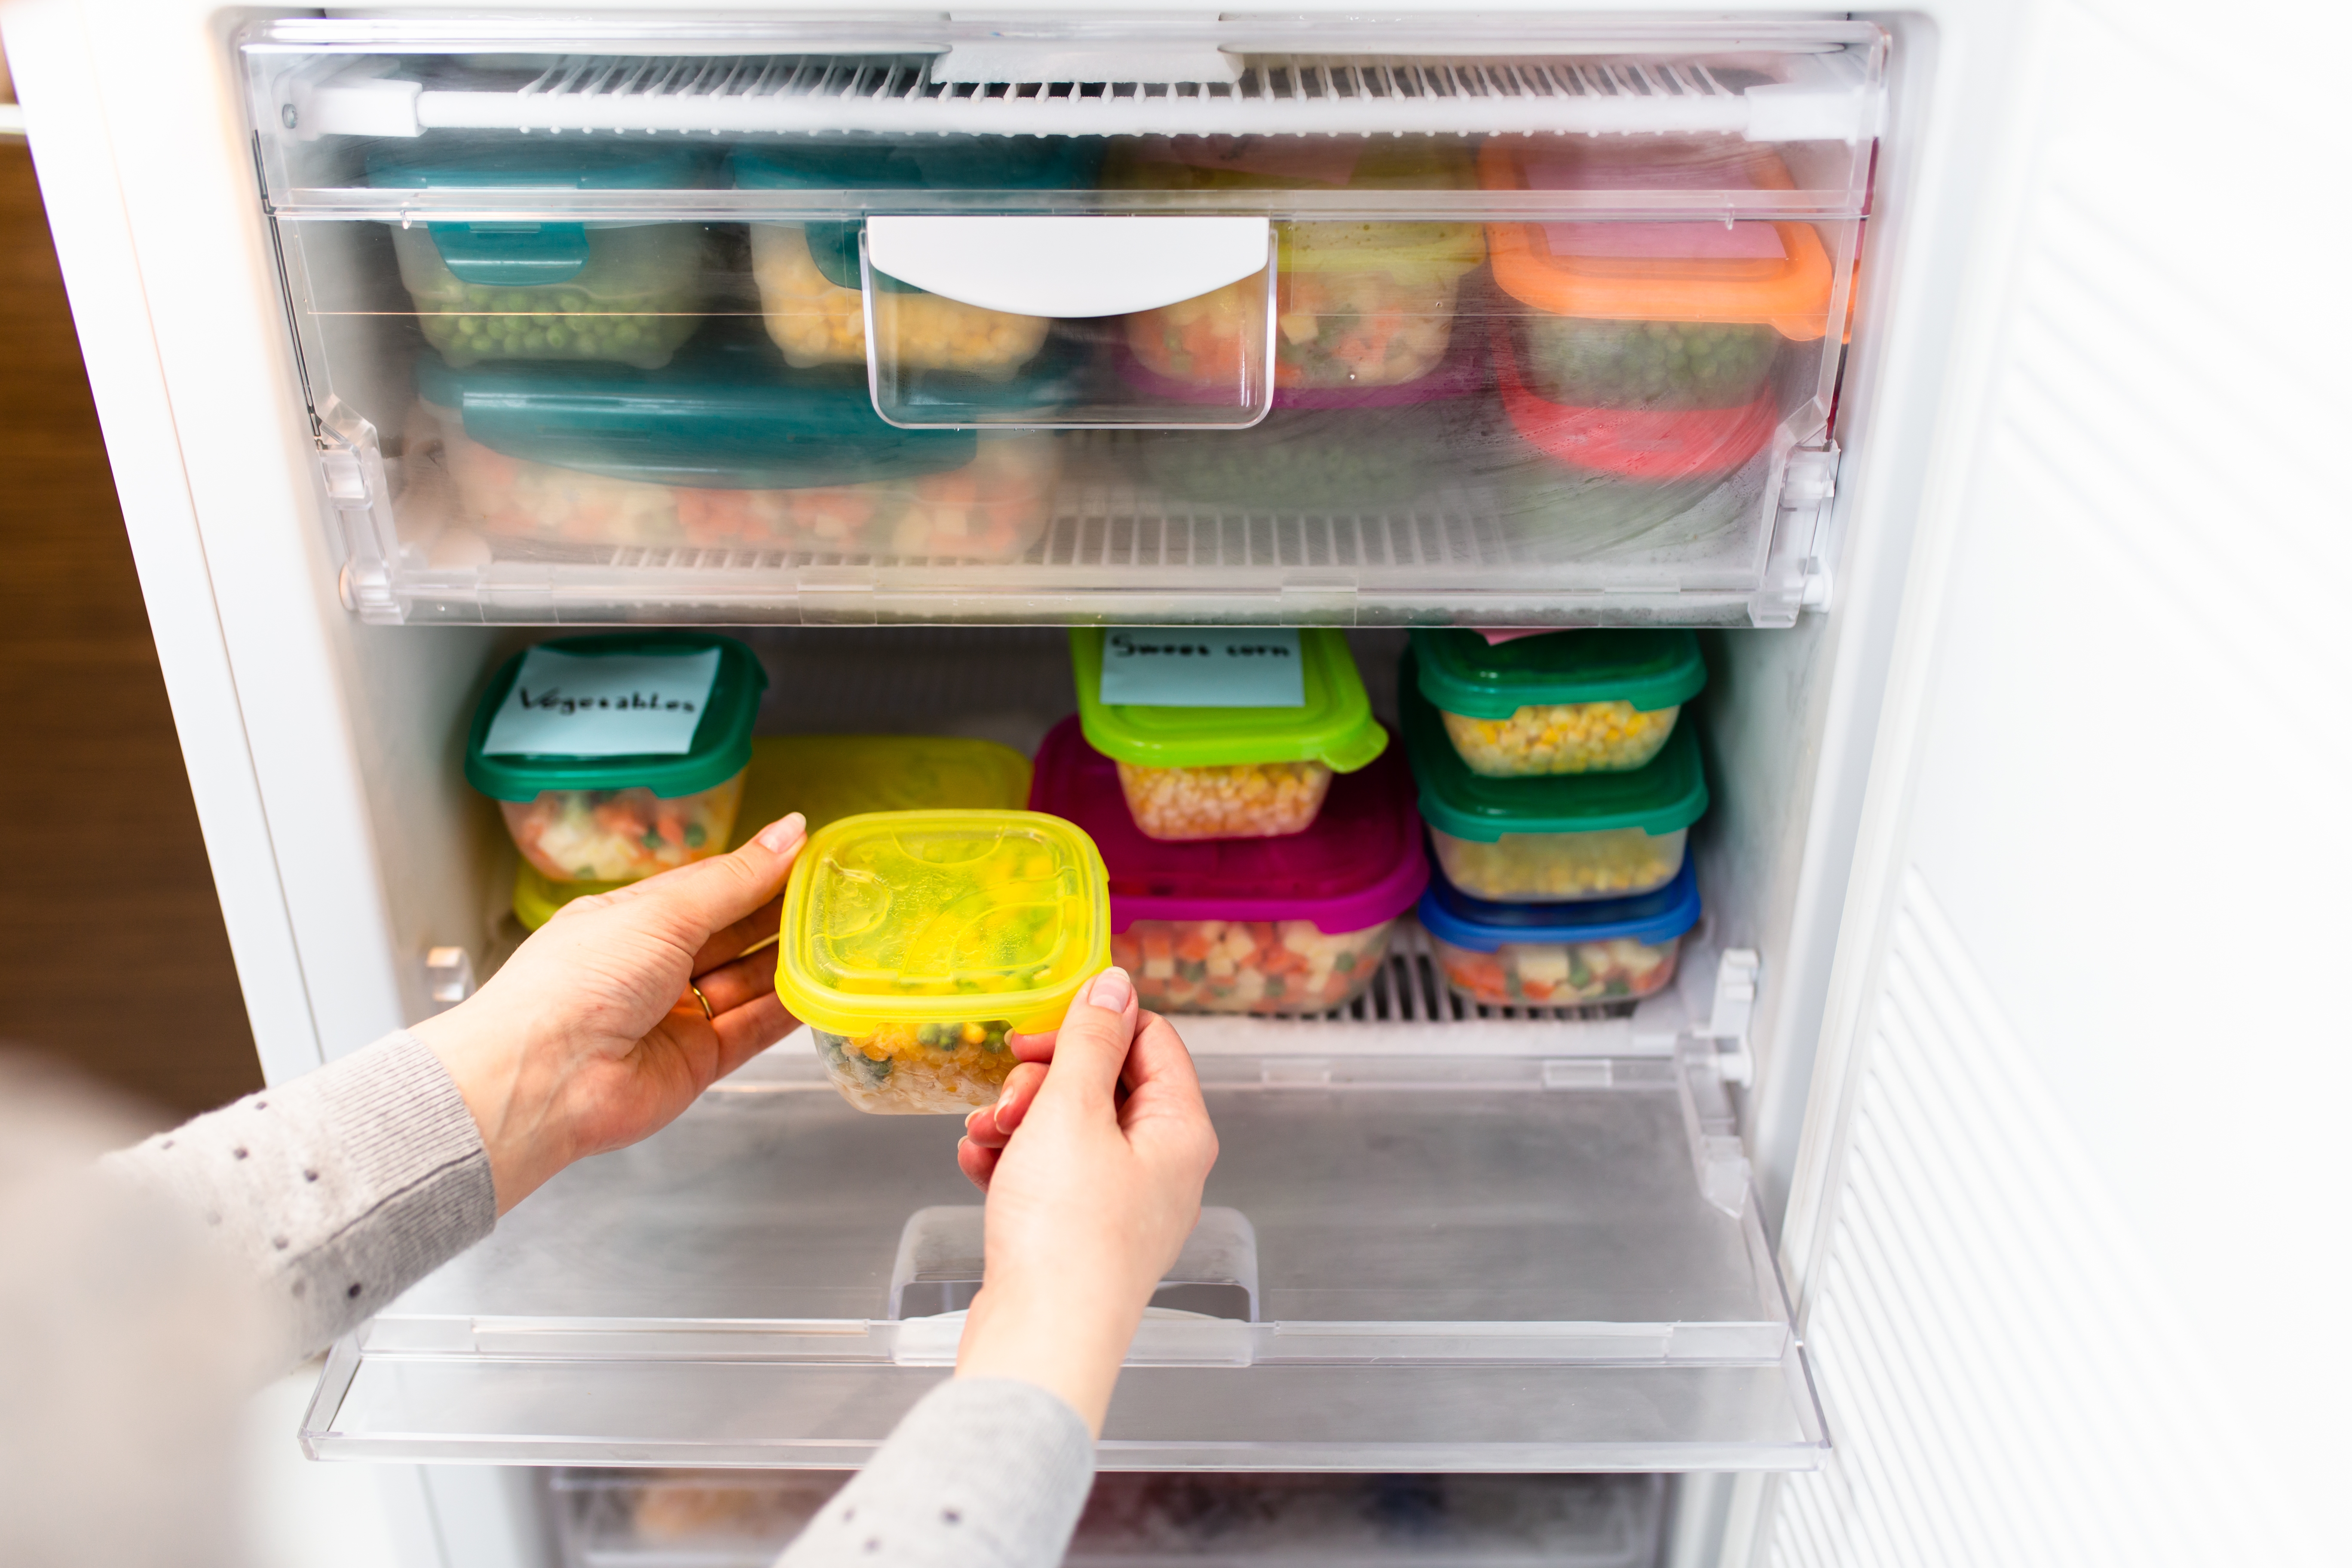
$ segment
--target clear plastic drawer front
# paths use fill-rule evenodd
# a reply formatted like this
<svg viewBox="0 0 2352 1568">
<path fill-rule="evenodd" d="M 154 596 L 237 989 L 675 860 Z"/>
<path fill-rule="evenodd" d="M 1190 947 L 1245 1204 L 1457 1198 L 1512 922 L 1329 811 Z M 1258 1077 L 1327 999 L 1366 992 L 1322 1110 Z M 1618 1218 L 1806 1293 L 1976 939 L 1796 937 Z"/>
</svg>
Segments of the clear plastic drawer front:
<svg viewBox="0 0 2352 1568">
<path fill-rule="evenodd" d="M 310 407 L 352 607 L 376 621 L 1034 621 L 1788 625 L 1824 579 L 1840 383 L 1868 205 L 1885 38 L 1868 24 L 1663 22 L 1626 29 L 1543 17 L 1484 25 L 1461 18 L 1077 26 L 877 19 L 845 41 L 836 25 L 769 18 L 616 26 L 593 43 L 527 19 L 455 36 L 435 21 L 279 19 L 245 35 L 251 110 Z M 518 532 L 450 463 L 453 452 L 510 459 L 568 521 Z M 969 470 L 901 435 L 1034 435 L 1037 456 Z M 602 420 L 560 429 L 552 412 L 601 398 Z M 434 395 L 488 374 L 496 385 L 452 404 Z"/>
<path fill-rule="evenodd" d="M 1110 1468 L 1570 1469 L 1811 1467 L 1824 1441 L 1779 1281 L 1750 1200 L 1701 1184 L 1695 1116 L 1673 1061 L 1456 1056 L 1344 1060 L 1211 1053 L 1200 1059 L 1223 1148 L 1201 1223 L 1135 1342 L 1104 1441 Z M 318 1457 L 810 1467 L 855 1465 L 952 1362 L 962 1310 L 980 1282 L 980 1211 L 954 1167 L 952 1126 L 857 1114 L 831 1091 L 814 1051 L 793 1038 L 643 1145 L 575 1166 L 504 1222 L 499 1234 L 417 1287 L 334 1352 L 304 1436 Z"/>
</svg>

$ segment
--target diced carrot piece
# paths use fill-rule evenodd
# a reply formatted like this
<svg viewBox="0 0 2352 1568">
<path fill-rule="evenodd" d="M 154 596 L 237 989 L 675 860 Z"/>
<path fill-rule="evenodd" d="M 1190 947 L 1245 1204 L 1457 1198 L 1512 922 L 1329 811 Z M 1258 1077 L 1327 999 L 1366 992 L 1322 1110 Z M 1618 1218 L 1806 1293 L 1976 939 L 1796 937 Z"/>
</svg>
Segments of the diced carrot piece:
<svg viewBox="0 0 2352 1568">
<path fill-rule="evenodd" d="M 1173 955 L 1173 943 L 1170 934 L 1164 928 L 1146 931 L 1142 938 L 1143 952 L 1147 960 L 1160 959 L 1171 959 Z"/>
<path fill-rule="evenodd" d="M 1205 960 L 1215 944 L 1203 927 L 1195 923 L 1174 947 L 1177 957 L 1196 962 Z"/>
</svg>

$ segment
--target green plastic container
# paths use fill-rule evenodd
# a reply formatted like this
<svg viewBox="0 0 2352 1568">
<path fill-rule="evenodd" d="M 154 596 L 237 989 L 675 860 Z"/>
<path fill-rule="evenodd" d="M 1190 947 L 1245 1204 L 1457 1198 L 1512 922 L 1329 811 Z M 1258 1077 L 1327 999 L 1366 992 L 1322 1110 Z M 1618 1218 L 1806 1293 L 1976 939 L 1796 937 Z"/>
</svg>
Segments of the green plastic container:
<svg viewBox="0 0 2352 1568">
<path fill-rule="evenodd" d="M 493 755 L 483 750 L 494 721 L 512 692 L 527 654 L 518 654 L 497 671 L 478 708 L 468 735 L 465 769 L 468 784 L 499 801 L 509 831 L 529 864 L 555 882 L 618 882 L 633 880 L 724 851 L 730 842 L 752 754 L 752 731 L 767 677 L 751 649 L 734 639 L 680 630 L 556 639 L 540 646 L 575 657 L 692 655 L 714 649 L 719 654 L 716 675 L 688 751 L 679 753 L 593 756 L 541 753 Z"/>
<path fill-rule="evenodd" d="M 1474 773 L 1495 777 L 1629 771 L 1647 764 L 1667 742 L 1683 704 L 1705 688 L 1706 669 L 1695 634 L 1687 630 L 1569 630 L 1491 645 L 1477 632 L 1457 629 L 1417 629 L 1411 635 L 1420 691 L 1439 711 L 1451 742 Z"/>
<path fill-rule="evenodd" d="M 1387 744 L 1342 634 L 1334 628 L 1299 629 L 1304 703 L 1297 708 L 1150 706 L 1104 703 L 1100 699 L 1105 628 L 1076 626 L 1070 633 L 1082 730 L 1089 744 L 1115 761 L 1136 826 L 1147 836 L 1162 840 L 1279 837 L 1303 831 L 1314 822 L 1334 773 L 1354 772 L 1375 759 Z"/>
<path fill-rule="evenodd" d="M 1455 748 L 1438 710 L 1422 692 L 1415 659 L 1409 654 L 1401 670 L 1400 695 L 1404 741 L 1419 789 L 1419 806 L 1440 866 L 1453 885 L 1474 897 L 1501 902 L 1559 902 L 1633 896 L 1664 886 L 1678 872 L 1685 852 L 1687 830 L 1707 809 L 1708 793 L 1695 732 L 1676 724 L 1652 762 L 1633 771 L 1496 778 L 1475 773 Z"/>
<path fill-rule="evenodd" d="M 495 359 L 602 360 L 649 368 L 660 365 L 702 324 L 706 287 L 706 228 L 698 224 L 601 222 L 435 223 L 394 226 L 392 233 L 399 269 L 428 342 L 457 366 Z M 709 186 L 715 179 L 708 161 L 689 151 L 564 141 L 468 154 L 425 147 L 378 151 L 367 161 L 366 182 L 379 189 L 674 189 Z"/>
</svg>

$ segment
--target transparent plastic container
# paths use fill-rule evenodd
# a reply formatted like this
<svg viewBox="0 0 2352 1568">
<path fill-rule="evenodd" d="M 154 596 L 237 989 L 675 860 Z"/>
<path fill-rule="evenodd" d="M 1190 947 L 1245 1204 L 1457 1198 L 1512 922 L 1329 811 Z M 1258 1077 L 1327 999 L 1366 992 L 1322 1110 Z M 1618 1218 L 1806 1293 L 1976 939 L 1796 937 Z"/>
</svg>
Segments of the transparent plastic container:
<svg viewBox="0 0 2352 1568">
<path fill-rule="evenodd" d="M 1389 739 L 1375 719 L 1343 636 L 1328 628 L 1304 628 L 1296 632 L 1305 701 L 1294 707 L 1161 706 L 1103 701 L 1106 637 L 1139 634 L 1076 626 L 1070 634 L 1081 721 L 1087 742 L 1114 760 L 1133 821 L 1147 837 L 1166 840 L 1282 837 L 1307 831 L 1322 807 L 1335 773 L 1353 772 L 1381 753 Z"/>
<path fill-rule="evenodd" d="M 1463 278 L 1485 259 L 1485 239 L 1476 225 L 1421 222 L 1302 222 L 1279 225 L 1275 312 L 1275 387 L 1328 388 L 1396 384 L 1425 376 L 1443 362 L 1451 341 Z M 1148 137 L 1121 146 L 1106 166 L 1105 185 L 1114 188 L 1167 190 L 1266 189 L 1463 189 L 1475 181 L 1466 142 L 1443 139 L 1195 137 Z M 1148 369 L 1177 379 L 1221 382 L 1227 366 L 1249 355 L 1263 327 L 1263 294 L 1235 283 L 1212 293 L 1128 318 L 1128 346 Z"/>
<path fill-rule="evenodd" d="M 1559 902 L 1621 897 L 1650 891 L 1669 882 L 1684 863 L 1687 828 L 1706 812 L 1708 795 L 1696 737 L 1690 726 L 1675 724 L 1654 760 L 1632 771 L 1491 777 L 1474 772 L 1455 747 L 1417 679 L 1416 661 L 1409 653 L 1399 679 L 1405 744 L 1419 789 L 1419 804 L 1440 868 L 1454 886 L 1475 898 L 1500 902 Z"/>
<path fill-rule="evenodd" d="M 1505 1007 L 1627 1005 L 1658 993 L 1673 981 L 1682 939 L 1697 922 L 1701 910 L 1694 868 L 1686 860 L 1667 886 L 1644 896 L 1576 905 L 1496 904 L 1466 896 L 1444 879 L 1433 879 L 1416 910 L 1450 987 L 1473 1004 Z"/>
<path fill-rule="evenodd" d="M 1706 674 L 1696 636 L 1687 630 L 1571 630 L 1494 643 L 1475 631 L 1417 629 L 1412 635 L 1420 690 L 1438 710 L 1449 738 L 1471 771 L 1492 777 L 1626 771 L 1646 765 L 1665 744 L 1684 703 L 1703 689 Z"/>
<path fill-rule="evenodd" d="M 1293 837 L 1177 844 L 1148 835 L 1129 813 L 1115 764 L 1087 744 L 1077 720 L 1066 720 L 1049 733 L 1037 756 L 1030 805 L 1077 823 L 1104 856 L 1110 892 L 1113 960 L 1130 970 L 1145 1005 L 1168 1013 L 1313 1014 L 1348 1006 L 1379 973 L 1396 920 L 1411 908 L 1427 879 L 1410 771 L 1394 750 L 1334 782 L 1328 804 L 1311 827 Z"/>
<path fill-rule="evenodd" d="M 490 537 L 552 544 L 746 549 L 973 561 L 1015 560 L 1035 542 L 1051 512 L 1060 449 L 1046 432 L 901 431 L 880 420 L 847 373 L 792 373 L 755 344 L 701 348 L 657 373 L 607 371 L 593 379 L 516 366 L 456 371 L 430 358 L 419 361 L 420 413 L 411 428 L 412 454 L 446 468 L 457 521 Z"/>
<path fill-rule="evenodd" d="M 1078 988 L 1108 963 L 1108 912 L 1103 862 L 1087 835 L 1060 818 L 1025 811 L 935 810 L 866 814 L 839 819 L 812 835 L 786 883 L 776 989 L 788 1008 L 807 1024 L 835 1086 L 856 1108 L 876 1113 L 950 1113 L 992 1102 L 1014 1063 L 1005 1036 L 1055 1028 Z"/>
<path fill-rule="evenodd" d="M 651 368 L 666 363 L 704 320 L 709 247 L 707 230 L 695 223 L 550 222 L 403 224 L 392 227 L 395 259 L 427 342 L 457 366 L 499 359 L 608 361 Z M 704 162 L 688 153 L 590 144 L 549 145 L 530 150 L 456 155 L 380 150 L 368 160 L 367 181 L 376 187 L 490 191 L 565 187 L 583 190 L 658 189 L 709 183 Z"/>
<path fill-rule="evenodd" d="M 955 807 L 1018 810 L 1027 799 L 1031 772 L 1028 761 L 1009 748 L 991 742 L 958 737 L 877 735 L 756 736 L 726 847 L 732 849 L 752 832 L 792 811 L 801 812 L 811 833 L 842 816 L 874 811 Z M 518 867 L 512 906 L 523 927 L 536 931 L 569 900 L 622 885 L 617 881 L 553 881 L 527 856 Z"/>
<path fill-rule="evenodd" d="M 640 661 L 688 659 L 716 653 L 716 665 L 684 752 L 499 750 L 501 714 L 513 707 L 543 707 L 568 689 L 533 692 L 530 684 L 540 664 L 528 650 L 507 661 L 494 676 L 474 716 L 465 763 L 468 783 L 499 801 L 506 825 L 527 865 L 552 883 L 615 885 L 724 852 L 735 829 L 752 749 L 751 733 L 766 679 L 755 657 L 739 642 L 701 633 L 653 632 L 557 639 L 541 647 L 570 660 L 611 661 L 614 669 L 646 668 Z"/>
</svg>

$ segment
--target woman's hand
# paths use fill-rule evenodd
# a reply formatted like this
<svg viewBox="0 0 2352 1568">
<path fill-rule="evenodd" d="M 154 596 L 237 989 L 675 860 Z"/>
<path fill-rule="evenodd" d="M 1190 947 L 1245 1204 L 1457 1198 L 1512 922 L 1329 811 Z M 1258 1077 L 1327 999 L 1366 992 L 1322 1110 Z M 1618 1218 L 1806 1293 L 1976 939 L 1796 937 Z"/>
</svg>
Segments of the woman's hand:
<svg viewBox="0 0 2352 1568">
<path fill-rule="evenodd" d="M 732 854 L 690 864 L 605 894 L 576 899 L 531 936 L 473 997 L 411 1030 L 449 1070 L 485 1139 L 500 1214 L 577 1158 L 629 1144 L 667 1125 L 709 1086 L 783 1036 L 794 1024 L 773 993 L 774 954 L 766 949 L 737 958 L 777 931 L 781 887 L 805 839 L 803 818 L 794 813 L 765 827 Z"/>
<path fill-rule="evenodd" d="M 957 1375 L 1016 1377 L 1043 1385 L 1064 1397 L 1098 1436 L 1117 1375 L 1150 1299 L 1198 1220 L 1202 1187 L 1218 1149 L 1189 1055 L 1173 1028 L 1158 1015 L 1141 1013 L 1127 972 L 1112 967 L 1097 977 L 1056 1033 L 1012 1040 L 1021 1062 L 1007 1078 L 997 1103 L 971 1113 L 957 1156 L 965 1173 L 986 1192 L 984 1283 L 971 1310 L 960 1348 Z"/>
</svg>

